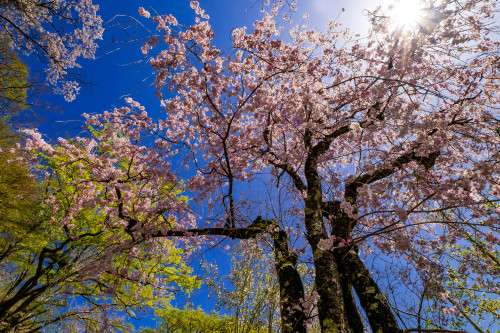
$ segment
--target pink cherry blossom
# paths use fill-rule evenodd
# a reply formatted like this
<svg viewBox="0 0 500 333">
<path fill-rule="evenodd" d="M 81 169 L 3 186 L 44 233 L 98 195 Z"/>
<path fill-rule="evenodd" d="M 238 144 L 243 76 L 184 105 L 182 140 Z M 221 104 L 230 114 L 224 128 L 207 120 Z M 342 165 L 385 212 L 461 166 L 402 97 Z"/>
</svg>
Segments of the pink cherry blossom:
<svg viewBox="0 0 500 333">
<path fill-rule="evenodd" d="M 445 301 L 460 293 L 451 289 L 456 279 L 454 271 L 472 270 L 478 280 L 466 280 L 486 287 L 488 279 L 498 282 L 498 273 L 491 267 L 494 260 L 483 254 L 498 250 L 498 224 L 489 218 L 498 219 L 499 135 L 499 69 L 496 65 L 499 43 L 490 37 L 488 23 L 494 14 L 494 5 L 487 1 L 472 0 L 459 7 L 449 2 L 435 2 L 417 30 L 389 31 L 389 18 L 378 10 L 371 16 L 372 29 L 366 39 L 358 39 L 333 20 L 324 31 L 298 27 L 290 29 L 290 39 L 282 38 L 275 7 L 255 22 L 253 29 L 233 29 L 232 36 L 234 55 L 213 46 L 214 33 L 207 16 L 197 2 L 190 2 L 198 19 L 190 26 L 180 25 L 172 15 L 154 17 L 158 33 L 143 44 L 143 52 L 152 55 L 148 62 L 155 73 L 154 88 L 165 112 L 160 121 L 154 122 L 139 103 L 127 98 L 127 107 L 87 118 L 87 125 L 100 127 L 97 140 L 107 153 L 79 149 L 75 142 L 61 142 L 56 154 L 67 156 L 70 164 L 80 162 L 99 186 L 88 190 L 114 225 L 120 225 L 136 237 L 181 237 L 211 246 L 218 242 L 208 236 L 223 235 L 236 238 L 236 230 L 267 232 L 275 241 L 281 231 L 302 250 L 289 250 L 314 267 L 316 297 L 296 302 L 289 307 L 298 311 L 317 303 L 318 317 L 324 331 L 334 331 L 328 324 L 348 322 L 331 305 L 353 297 L 341 288 L 345 275 L 359 297 L 373 331 L 400 331 L 391 306 L 363 261 L 390 258 L 397 267 L 398 277 L 411 293 L 418 291 L 431 302 Z M 460 311 L 438 303 L 427 311 L 448 320 L 460 320 Z M 49 150 L 42 138 L 32 132 L 28 148 Z M 456 260 L 459 246 L 470 246 L 474 255 L 464 256 L 459 263 L 446 264 L 446 260 Z M 399 315 L 411 321 L 414 310 L 409 304 Z M 189 192 L 189 200 L 175 200 L 174 190 Z M 263 231 L 252 223 L 279 219 Z M 405 299 L 397 298 L 395 307 L 406 306 Z M 119 168 L 120 161 L 128 161 L 130 168 Z M 182 173 L 186 178 L 181 184 L 177 175 Z M 89 186 L 85 181 L 79 184 L 83 189 Z M 69 213 L 77 214 L 79 205 Z M 366 292 L 369 283 L 374 292 Z"/>
<path fill-rule="evenodd" d="M 0 22 L 11 40 L 12 46 L 26 55 L 35 55 L 46 64 L 47 83 L 53 86 L 56 93 L 63 95 L 68 102 L 74 100 L 80 88 L 78 83 L 70 79 L 71 70 L 80 67 L 79 58 L 94 59 L 97 46 L 96 41 L 102 38 L 103 29 L 101 16 L 97 16 L 98 6 L 93 4 L 91 0 L 81 0 L 68 2 L 64 0 L 56 0 L 44 3 L 36 0 L 24 0 L 20 1 L 10 1 L 0 7 Z"/>
</svg>

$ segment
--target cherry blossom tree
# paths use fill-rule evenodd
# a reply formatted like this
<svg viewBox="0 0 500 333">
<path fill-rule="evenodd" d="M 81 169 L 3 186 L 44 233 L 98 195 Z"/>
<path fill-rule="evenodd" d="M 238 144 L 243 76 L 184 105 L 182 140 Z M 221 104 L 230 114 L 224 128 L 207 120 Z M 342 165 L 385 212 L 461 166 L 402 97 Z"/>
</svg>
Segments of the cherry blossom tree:
<svg viewBox="0 0 500 333">
<path fill-rule="evenodd" d="M 129 189 L 135 188 L 137 194 L 130 204 L 119 206 L 125 211 L 131 211 L 130 206 L 140 206 L 151 199 L 147 197 L 148 187 L 141 183 L 142 176 L 135 174 L 134 159 L 140 160 L 139 155 L 118 156 L 112 151 L 121 139 L 109 137 L 104 141 L 90 139 L 84 142 L 60 140 L 61 147 L 52 148 L 32 146 L 27 161 L 17 158 L 14 148 L 5 145 L 2 138 L 0 184 L 2 214 L 0 228 L 0 332 L 75 331 L 96 332 L 127 332 L 131 323 L 124 322 L 123 317 L 135 317 L 134 311 L 151 310 L 168 303 L 175 293 L 195 289 L 199 284 L 184 261 L 188 248 L 179 248 L 169 239 L 132 240 L 127 232 L 106 213 L 108 207 L 100 205 L 101 200 L 108 201 L 107 186 L 96 182 L 98 175 L 90 172 L 87 163 L 94 163 L 89 159 L 81 158 L 89 152 L 98 155 L 117 167 L 116 172 L 121 174 L 120 185 Z M 179 201 L 180 190 L 175 183 L 168 183 L 168 173 L 156 179 L 156 201 L 161 197 Z M 96 192 L 90 192 L 84 184 L 91 184 Z M 106 137 L 101 133 L 93 133 L 102 140 Z M 115 196 L 122 192 L 116 187 Z M 26 131 L 40 139 L 33 131 Z M 113 176 L 105 173 L 106 178 Z"/>
<path fill-rule="evenodd" d="M 322 332 L 361 332 L 368 328 L 375 332 L 452 332 L 453 323 L 469 321 L 478 332 L 499 320 L 466 313 L 468 298 L 484 291 L 473 288 L 479 284 L 491 295 L 498 295 L 498 286 L 499 211 L 495 204 L 499 199 L 499 88 L 498 43 L 492 25 L 497 2 L 484 0 L 425 1 L 421 19 L 415 26 L 397 26 L 380 8 L 371 15 L 372 29 L 366 38 L 357 37 L 332 20 L 323 32 L 303 26 L 290 28 L 288 38 L 277 23 L 278 5 L 256 22 L 253 29 L 237 28 L 232 33 L 233 51 L 223 52 L 211 44 L 214 36 L 208 16 L 195 0 L 190 4 L 197 14 L 195 24 L 183 28 L 172 15 L 153 16 L 157 34 L 142 46 L 156 75 L 155 89 L 166 115 L 155 123 L 139 103 L 127 98 L 128 106 L 100 115 L 88 116 L 87 125 L 101 129 L 104 143 L 112 136 L 114 155 L 96 154 L 92 143 L 77 156 L 64 141 L 57 153 L 67 154 L 83 173 L 90 172 L 92 181 L 77 182 L 81 193 L 62 223 L 67 224 L 85 205 L 99 205 L 106 217 L 105 226 L 121 226 L 129 236 L 128 242 L 158 238 L 184 238 L 195 246 L 214 245 L 218 236 L 236 239 L 268 237 L 273 247 L 277 280 L 280 287 L 281 323 L 282 332 L 307 332 L 310 306 L 315 306 Z M 417 308 L 406 295 L 391 293 L 391 285 L 366 264 L 379 259 L 380 268 L 387 258 L 394 260 L 391 269 L 402 287 L 419 295 Z M 179 175 L 185 177 L 185 190 L 193 196 L 186 203 L 161 197 L 164 179 L 173 185 Z M 314 268 L 314 291 L 306 294 L 297 266 L 299 259 Z M 453 256 L 451 249 L 473 243 L 473 253 L 450 265 L 442 256 Z M 449 292 L 456 280 L 456 272 L 462 272 L 469 292 Z M 36 134 L 29 147 L 51 152 L 54 148 Z M 120 157 L 132 156 L 134 163 L 129 174 L 117 167 Z M 148 188 L 127 185 L 123 182 L 134 179 Z M 141 7 L 138 12 L 147 19 L 152 15 Z M 278 205 L 280 214 L 273 214 L 272 205 Z"/>
<path fill-rule="evenodd" d="M 97 46 L 95 41 L 102 38 L 103 29 L 101 17 L 97 15 L 98 6 L 92 4 L 92 0 L 78 0 L 70 1 L 62 0 L 52 1 L 30 0 L 2 0 L 0 4 L 0 25 L 2 29 L 2 35 L 7 36 L 11 41 L 12 45 L 26 55 L 34 55 L 42 62 L 46 64 L 47 82 L 54 87 L 56 93 L 63 95 L 68 102 L 74 100 L 79 89 L 78 81 L 73 69 L 80 67 L 78 63 L 79 58 L 93 59 Z"/>
</svg>

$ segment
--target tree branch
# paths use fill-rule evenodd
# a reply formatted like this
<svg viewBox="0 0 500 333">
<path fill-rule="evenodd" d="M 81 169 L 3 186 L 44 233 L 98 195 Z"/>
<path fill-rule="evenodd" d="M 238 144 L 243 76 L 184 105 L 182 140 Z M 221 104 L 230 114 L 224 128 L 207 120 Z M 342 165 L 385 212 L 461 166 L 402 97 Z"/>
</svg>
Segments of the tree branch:
<svg viewBox="0 0 500 333">
<path fill-rule="evenodd" d="M 344 197 L 348 202 L 353 203 L 355 202 L 358 195 L 357 189 L 365 184 L 369 184 L 385 178 L 395 173 L 396 171 L 412 161 L 419 163 L 427 169 L 431 168 L 435 163 L 436 159 L 440 154 L 439 150 L 430 154 L 426 157 L 421 156 L 417 156 L 415 152 L 413 152 L 402 155 L 395 160 L 390 167 L 376 170 L 373 173 L 361 175 L 351 182 L 346 184 Z"/>
</svg>

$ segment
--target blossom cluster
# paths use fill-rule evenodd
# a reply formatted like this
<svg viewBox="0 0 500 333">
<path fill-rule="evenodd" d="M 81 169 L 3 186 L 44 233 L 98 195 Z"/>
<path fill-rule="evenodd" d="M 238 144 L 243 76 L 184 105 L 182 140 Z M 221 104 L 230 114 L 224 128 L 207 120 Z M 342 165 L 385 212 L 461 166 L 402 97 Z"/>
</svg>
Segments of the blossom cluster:
<svg viewBox="0 0 500 333">
<path fill-rule="evenodd" d="M 98 6 L 93 4 L 91 0 L 82 0 L 74 1 L 58 0 L 47 2 L 36 0 L 25 0 L 21 1 L 10 1 L 0 7 L 0 21 L 6 32 L 11 39 L 12 45 L 26 55 L 36 53 L 39 58 L 46 62 L 47 82 L 54 87 L 55 92 L 64 96 L 67 101 L 71 101 L 75 99 L 79 89 L 78 83 L 70 79 L 69 73 L 72 69 L 80 67 L 78 58 L 93 59 L 97 48 L 96 40 L 102 39 L 103 30 L 101 17 L 97 15 Z"/>
</svg>

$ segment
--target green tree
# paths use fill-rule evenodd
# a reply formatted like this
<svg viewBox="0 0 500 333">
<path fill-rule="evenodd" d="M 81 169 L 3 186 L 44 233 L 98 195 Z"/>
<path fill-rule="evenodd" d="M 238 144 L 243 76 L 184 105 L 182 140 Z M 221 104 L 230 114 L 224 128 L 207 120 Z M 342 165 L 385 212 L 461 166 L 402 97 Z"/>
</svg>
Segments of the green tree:
<svg viewBox="0 0 500 333">
<path fill-rule="evenodd" d="M 446 308 L 443 314 L 456 313 L 458 318 L 451 321 L 443 315 L 437 316 L 436 320 L 458 329 L 465 329 L 470 325 L 479 333 L 490 332 L 495 330 L 493 323 L 500 323 L 500 301 L 499 297 L 500 289 L 495 279 L 500 275 L 500 253 L 495 246 L 495 240 L 479 237 L 479 227 L 466 228 L 460 221 L 450 221 L 446 214 L 442 214 L 443 221 L 449 223 L 455 234 L 448 235 L 452 240 L 443 246 L 443 250 L 430 258 L 442 267 L 436 278 L 428 287 L 423 296 L 431 305 L 432 309 L 439 309 Z M 495 218 L 491 216 L 484 220 L 482 224 L 489 225 L 495 222 Z M 458 234 L 466 239 L 459 242 L 453 241 Z M 474 264 L 470 264 L 471 260 L 474 260 Z M 447 301 L 443 303 L 445 296 Z"/>
<path fill-rule="evenodd" d="M 208 314 L 200 308 L 195 309 L 187 307 L 181 309 L 173 308 L 167 305 L 166 307 L 156 311 L 156 319 L 158 323 L 156 328 L 144 328 L 138 332 L 141 333 L 223 333 L 230 333 L 235 332 L 231 329 L 232 319 L 228 316 L 222 316 L 215 313 Z"/>
<path fill-rule="evenodd" d="M 27 67 L 19 58 L 14 50 L 10 49 L 10 44 L 7 38 L 0 38 L 0 111 L 3 116 L 13 116 L 24 110 L 27 106 L 27 92 L 30 85 L 28 82 L 28 71 Z"/>
<path fill-rule="evenodd" d="M 206 272 L 205 281 L 211 292 L 211 296 L 217 300 L 216 307 L 231 315 L 228 322 L 231 327 L 231 332 L 243 333 L 258 332 L 274 332 L 279 331 L 280 324 L 279 313 L 279 287 L 274 270 L 274 258 L 266 254 L 256 240 L 249 240 L 234 247 L 231 253 L 231 271 L 225 276 L 220 277 L 217 266 L 207 263 L 203 265 Z"/>
<path fill-rule="evenodd" d="M 159 240 L 133 240 L 120 224 L 104 229 L 103 225 L 112 221 L 99 205 L 82 207 L 74 216 L 72 209 L 78 204 L 66 198 L 82 190 L 73 182 L 78 178 L 81 182 L 92 181 L 92 174 L 81 174 L 79 164 L 72 164 L 71 158 L 57 155 L 57 151 L 43 152 L 31 149 L 31 158 L 38 158 L 38 165 L 30 165 L 25 162 L 12 162 L 17 152 L 4 148 L 0 178 L 0 191 L 7 193 L 2 201 L 3 220 L 0 226 L 0 331 L 77 331 L 83 328 L 87 331 L 125 331 L 131 329 L 120 316 L 136 316 L 134 311 L 154 308 L 170 299 L 175 291 L 192 289 L 198 286 L 197 280 L 190 274 L 191 270 L 181 259 L 189 249 L 179 250 L 171 241 Z M 106 154 L 112 158 L 111 140 L 96 143 L 96 154 Z M 64 145 L 73 145 L 74 159 L 87 147 L 80 142 L 68 142 Z M 179 187 L 165 188 L 165 195 L 181 200 Z M 141 186 L 131 174 L 124 174 L 124 183 L 130 186 Z M 127 160 L 120 160 L 116 162 L 124 170 L 130 169 L 134 161 L 132 156 Z M 37 173 L 38 179 L 31 176 Z"/>
</svg>

